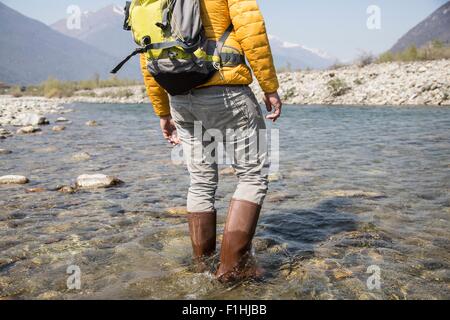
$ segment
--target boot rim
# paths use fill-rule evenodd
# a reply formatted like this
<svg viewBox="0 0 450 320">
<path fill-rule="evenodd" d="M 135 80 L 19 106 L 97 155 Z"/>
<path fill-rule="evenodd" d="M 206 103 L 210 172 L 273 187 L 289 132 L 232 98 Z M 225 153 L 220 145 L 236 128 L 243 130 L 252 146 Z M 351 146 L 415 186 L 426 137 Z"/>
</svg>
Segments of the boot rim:
<svg viewBox="0 0 450 320">
<path fill-rule="evenodd" d="M 217 214 L 217 210 L 213 210 L 213 211 L 195 212 L 188 212 L 187 216 L 189 217 L 190 216 L 198 216 L 208 214 Z"/>
</svg>

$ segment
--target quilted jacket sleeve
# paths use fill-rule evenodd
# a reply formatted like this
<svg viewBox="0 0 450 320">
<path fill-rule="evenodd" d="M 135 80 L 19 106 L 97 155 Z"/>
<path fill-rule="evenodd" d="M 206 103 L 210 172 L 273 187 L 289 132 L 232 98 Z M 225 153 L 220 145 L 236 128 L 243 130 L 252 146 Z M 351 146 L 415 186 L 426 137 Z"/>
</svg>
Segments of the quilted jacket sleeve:
<svg viewBox="0 0 450 320">
<path fill-rule="evenodd" d="M 170 110 L 168 94 L 165 91 L 154 79 L 147 69 L 146 60 L 145 55 L 141 54 L 140 58 L 141 68 L 147 93 L 149 97 L 155 112 L 157 116 L 161 117 L 170 115 Z"/>
<path fill-rule="evenodd" d="M 236 37 L 241 45 L 253 71 L 263 91 L 267 93 L 272 93 L 278 90 L 279 86 L 268 37 L 266 31 L 264 19 L 255 0 L 228 0 L 230 16 L 235 29 Z"/>
</svg>

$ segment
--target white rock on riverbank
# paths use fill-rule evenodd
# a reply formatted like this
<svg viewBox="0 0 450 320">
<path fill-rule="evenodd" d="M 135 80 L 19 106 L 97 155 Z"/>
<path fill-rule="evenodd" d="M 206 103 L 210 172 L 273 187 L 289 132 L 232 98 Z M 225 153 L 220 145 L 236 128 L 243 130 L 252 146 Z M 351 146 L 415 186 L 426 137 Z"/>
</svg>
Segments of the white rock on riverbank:
<svg viewBox="0 0 450 320">
<path fill-rule="evenodd" d="M 118 185 L 124 182 L 117 178 L 112 176 L 108 176 L 101 174 L 96 174 L 94 175 L 82 175 L 77 178 L 76 183 L 76 187 L 79 188 L 106 188 Z"/>
<path fill-rule="evenodd" d="M 12 125 L 17 126 L 29 126 L 48 125 L 49 121 L 43 116 L 35 113 L 22 113 L 24 114 L 19 114 L 11 123 Z"/>
<path fill-rule="evenodd" d="M 0 177 L 0 185 L 3 184 L 25 184 L 29 182 L 29 179 L 24 176 L 14 175 L 8 175 Z"/>
</svg>

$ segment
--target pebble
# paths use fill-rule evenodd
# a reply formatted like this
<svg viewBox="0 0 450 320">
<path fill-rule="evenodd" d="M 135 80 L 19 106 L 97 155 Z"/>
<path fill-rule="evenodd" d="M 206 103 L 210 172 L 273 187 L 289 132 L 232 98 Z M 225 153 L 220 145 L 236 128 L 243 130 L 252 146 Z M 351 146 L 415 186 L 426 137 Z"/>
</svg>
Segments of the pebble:
<svg viewBox="0 0 450 320">
<path fill-rule="evenodd" d="M 24 176 L 14 175 L 8 175 L 0 177 L 0 184 L 25 184 L 29 182 L 29 179 Z"/>
<path fill-rule="evenodd" d="M 109 176 L 101 174 L 88 175 L 86 174 L 78 177 L 76 181 L 76 187 L 81 188 L 106 188 L 115 186 L 120 184 L 124 182 L 113 176 Z"/>
</svg>

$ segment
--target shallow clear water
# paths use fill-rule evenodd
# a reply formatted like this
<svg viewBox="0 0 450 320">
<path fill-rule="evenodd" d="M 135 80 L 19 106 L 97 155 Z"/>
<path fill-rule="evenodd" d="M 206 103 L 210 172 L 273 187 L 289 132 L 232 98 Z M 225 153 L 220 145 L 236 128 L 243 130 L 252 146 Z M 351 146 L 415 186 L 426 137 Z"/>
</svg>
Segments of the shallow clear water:
<svg viewBox="0 0 450 320">
<path fill-rule="evenodd" d="M 25 186 L 0 186 L 0 298 L 54 298 L 77 299 L 106 298 L 151 299 L 239 298 L 262 299 L 395 299 L 450 298 L 450 198 L 450 108 L 373 108 L 316 106 L 306 107 L 286 107 L 284 116 L 276 126 L 281 129 L 281 173 L 272 184 L 254 244 L 256 260 L 267 271 L 263 281 L 249 281 L 228 286 L 217 283 L 210 274 L 193 274 L 190 259 L 190 245 L 185 216 L 166 213 L 167 208 L 183 206 L 188 183 L 187 169 L 170 161 L 170 148 L 161 139 L 157 123 L 148 106 L 106 105 L 79 105 L 68 106 L 76 111 L 66 115 L 72 122 L 63 133 L 55 133 L 45 126 L 41 135 L 15 136 L 0 142 L 0 147 L 12 150 L 11 155 L 0 155 L 0 174 L 22 174 L 30 178 L 31 183 Z M 117 176 L 126 183 L 118 188 L 64 194 L 53 190 L 59 185 L 72 185 L 77 176 L 85 173 L 101 173 Z M 227 205 L 237 181 L 233 176 L 223 176 L 218 193 L 221 232 Z M 75 264 L 81 269 L 81 290 L 67 290 L 67 268 Z M 366 270 L 371 266 L 380 271 L 379 289 L 366 285 L 378 283 Z M 76 161 L 71 157 L 78 152 L 88 152 L 93 156 L 90 160 Z M 43 187 L 49 191 L 27 194 L 26 188 Z M 99 127 L 87 127 L 84 122 L 94 119 L 101 123 Z"/>
</svg>

